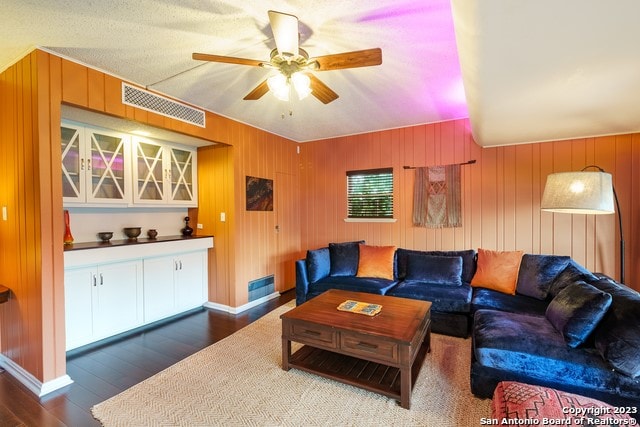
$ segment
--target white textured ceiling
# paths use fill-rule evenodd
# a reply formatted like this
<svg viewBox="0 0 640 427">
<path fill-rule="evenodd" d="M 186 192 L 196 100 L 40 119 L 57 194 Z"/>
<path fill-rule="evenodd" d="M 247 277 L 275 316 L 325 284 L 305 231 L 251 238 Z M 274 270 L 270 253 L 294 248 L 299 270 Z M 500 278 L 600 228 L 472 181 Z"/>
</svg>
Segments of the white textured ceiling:
<svg viewBox="0 0 640 427">
<path fill-rule="evenodd" d="M 352 0 L 304 1 L 161 0 L 111 1 L 61 0 L 4 0 L 0 20 L 0 71 L 37 46 L 211 111 L 300 142 L 470 116 L 475 139 L 481 145 L 498 145 L 640 131 L 640 27 L 633 21 L 640 16 L 640 1 L 563 0 L 509 1 L 499 0 L 452 0 L 454 14 L 449 0 L 378 0 L 371 2 Z M 233 64 L 204 63 L 190 59 L 193 52 L 267 60 L 274 44 L 266 12 L 270 9 L 296 15 L 300 19 L 301 46 L 314 56 L 380 47 L 384 58 L 381 66 L 320 72 L 315 75 L 341 96 L 326 106 L 311 96 L 303 101 L 281 102 L 268 93 L 257 101 L 243 101 L 243 97 L 268 75 L 270 70 Z"/>
</svg>

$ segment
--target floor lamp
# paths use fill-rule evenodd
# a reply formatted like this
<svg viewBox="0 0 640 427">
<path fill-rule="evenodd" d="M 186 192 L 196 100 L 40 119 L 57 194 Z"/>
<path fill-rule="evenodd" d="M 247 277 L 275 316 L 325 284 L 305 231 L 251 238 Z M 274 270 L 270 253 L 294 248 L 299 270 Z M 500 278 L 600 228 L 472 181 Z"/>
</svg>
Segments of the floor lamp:
<svg viewBox="0 0 640 427">
<path fill-rule="evenodd" d="M 541 209 L 545 211 L 564 213 L 595 214 L 613 214 L 617 210 L 620 236 L 620 282 L 625 283 L 625 246 L 621 213 L 617 195 L 614 188 L 611 175 L 598 166 L 591 165 L 585 167 L 579 172 L 561 172 L 548 175 L 541 203 Z M 594 168 L 598 171 L 585 171 L 590 168 Z"/>
</svg>

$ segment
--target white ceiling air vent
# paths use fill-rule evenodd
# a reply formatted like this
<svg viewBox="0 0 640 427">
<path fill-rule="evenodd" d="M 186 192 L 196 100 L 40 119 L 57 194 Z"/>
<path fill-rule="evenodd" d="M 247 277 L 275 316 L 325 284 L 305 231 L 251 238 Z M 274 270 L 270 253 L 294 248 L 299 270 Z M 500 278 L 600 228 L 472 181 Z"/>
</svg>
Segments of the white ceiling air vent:
<svg viewBox="0 0 640 427">
<path fill-rule="evenodd" d="M 205 126 L 205 112 L 203 111 L 167 98 L 151 92 L 135 87 L 123 82 L 122 85 L 122 102 L 127 105 L 133 106 L 139 108 L 204 128 Z"/>
</svg>

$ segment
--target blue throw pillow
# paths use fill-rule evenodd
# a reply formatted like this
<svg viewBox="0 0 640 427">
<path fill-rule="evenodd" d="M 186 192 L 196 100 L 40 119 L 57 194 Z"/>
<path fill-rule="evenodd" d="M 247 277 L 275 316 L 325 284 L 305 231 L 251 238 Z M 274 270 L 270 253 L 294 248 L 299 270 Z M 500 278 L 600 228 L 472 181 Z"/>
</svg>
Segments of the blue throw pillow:
<svg viewBox="0 0 640 427">
<path fill-rule="evenodd" d="M 569 285 L 579 280 L 589 283 L 598 279 L 595 276 L 579 264 L 572 260 L 570 260 L 566 267 L 555 278 L 549 290 L 549 296 L 554 297 L 562 290 Z"/>
<path fill-rule="evenodd" d="M 563 336 L 568 346 L 572 348 L 576 348 L 585 341 L 606 313 L 612 302 L 612 295 L 582 281 L 578 281 L 567 286 L 552 300 L 547 308 L 545 315 L 549 321 Z"/>
<path fill-rule="evenodd" d="M 476 271 L 476 251 L 472 249 L 467 250 L 441 251 L 424 251 L 405 249 L 400 248 L 396 251 L 397 265 L 396 277 L 399 279 L 405 279 L 407 271 L 408 257 L 410 254 L 422 255 L 456 257 L 461 257 L 463 262 L 462 273 L 462 281 L 465 283 L 470 283 Z"/>
<path fill-rule="evenodd" d="M 330 276 L 355 276 L 357 273 L 359 261 L 359 244 L 365 241 L 354 241 L 356 242 L 333 243 L 329 243 L 330 263 Z"/>
<path fill-rule="evenodd" d="M 428 284 L 439 285 L 462 286 L 462 257 L 441 256 L 412 254 L 408 254 L 407 261 L 407 271 L 405 280 L 410 281 L 417 281 L 424 282 Z"/>
<path fill-rule="evenodd" d="M 555 279 L 565 268 L 571 259 L 569 256 L 547 255 L 524 254 L 521 262 L 516 289 L 516 293 L 541 300 L 546 299 L 552 284 Z"/>
<path fill-rule="evenodd" d="M 328 247 L 315 250 L 308 250 L 307 253 L 306 259 L 308 278 L 309 282 L 313 283 L 329 275 L 330 273 L 330 255 Z"/>
</svg>

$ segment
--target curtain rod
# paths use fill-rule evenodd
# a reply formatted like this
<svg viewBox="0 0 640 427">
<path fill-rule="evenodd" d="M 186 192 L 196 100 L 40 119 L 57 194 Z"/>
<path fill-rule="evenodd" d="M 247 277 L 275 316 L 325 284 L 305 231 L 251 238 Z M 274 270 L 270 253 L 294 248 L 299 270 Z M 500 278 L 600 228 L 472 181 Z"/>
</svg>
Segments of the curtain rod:
<svg viewBox="0 0 640 427">
<path fill-rule="evenodd" d="M 474 159 L 466 162 L 460 163 L 455 164 L 461 166 L 465 165 L 474 164 L 476 163 L 476 160 Z M 412 166 L 406 166 L 406 165 L 402 167 L 405 169 L 415 169 L 418 167 Z"/>
</svg>

